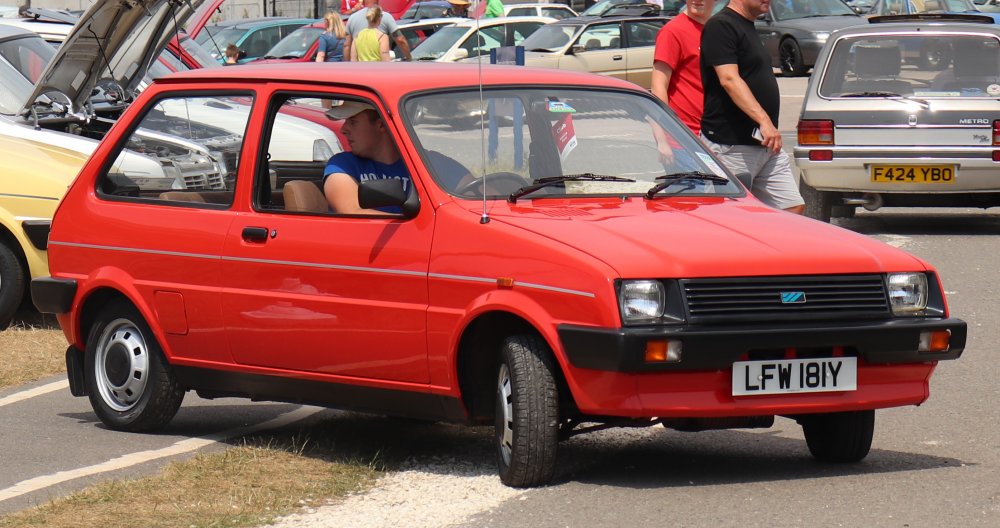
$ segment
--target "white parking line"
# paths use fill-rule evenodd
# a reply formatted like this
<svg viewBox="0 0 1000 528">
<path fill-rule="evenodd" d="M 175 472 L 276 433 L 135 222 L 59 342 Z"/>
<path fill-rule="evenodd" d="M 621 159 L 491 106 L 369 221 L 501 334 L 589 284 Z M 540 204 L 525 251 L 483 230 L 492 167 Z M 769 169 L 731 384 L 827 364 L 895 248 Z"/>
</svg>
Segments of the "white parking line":
<svg viewBox="0 0 1000 528">
<path fill-rule="evenodd" d="M 208 445 L 238 436 L 242 436 L 267 429 L 281 427 L 305 418 L 325 409 L 317 407 L 300 407 L 259 424 L 200 437 L 184 439 L 164 448 L 131 453 L 98 464 L 37 477 L 22 481 L 5 489 L 0 489 L 0 502 L 55 485 L 82 477 L 113 471 L 150 461 L 194 451 Z"/>
<path fill-rule="evenodd" d="M 6 397 L 0 398 L 0 407 L 22 401 L 33 397 L 68 388 L 69 386 L 68 380 L 62 380 L 12 394 Z"/>
</svg>

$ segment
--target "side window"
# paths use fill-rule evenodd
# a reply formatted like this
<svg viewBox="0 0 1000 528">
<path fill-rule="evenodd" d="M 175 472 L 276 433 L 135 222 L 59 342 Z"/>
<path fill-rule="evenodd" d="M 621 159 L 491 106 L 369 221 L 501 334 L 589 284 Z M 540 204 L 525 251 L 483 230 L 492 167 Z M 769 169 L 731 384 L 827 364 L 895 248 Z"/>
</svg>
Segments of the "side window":
<svg viewBox="0 0 1000 528">
<path fill-rule="evenodd" d="M 244 137 L 253 101 L 250 95 L 220 95 L 209 96 L 182 96 L 159 99 L 148 109 L 137 127 L 130 132 L 125 143 L 104 176 L 99 181 L 99 191 L 102 195 L 124 196 L 174 202 L 194 202 L 231 205 Z"/>
<path fill-rule="evenodd" d="M 403 181 L 404 192 L 411 192 L 412 182 L 408 168 L 402 158 L 385 118 L 371 101 L 312 94 L 286 93 L 277 95 L 270 106 L 263 142 L 268 148 L 258 156 L 260 163 L 255 172 L 254 205 L 257 210 L 310 215 L 357 214 L 391 214 L 399 212 L 399 207 L 390 207 L 362 212 L 357 210 L 357 183 L 370 180 L 396 179 Z M 350 176 L 355 185 L 343 194 L 337 195 L 331 189 L 325 189 L 327 174 Z M 356 148 L 352 151 L 343 133 L 344 128 L 349 130 Z"/>
<path fill-rule="evenodd" d="M 628 35 L 629 43 L 629 47 L 655 46 L 656 37 L 662 26 L 662 22 L 652 21 L 627 21 L 625 24 Z"/>
<path fill-rule="evenodd" d="M 611 23 L 590 26 L 579 37 L 577 44 L 583 46 L 586 51 L 597 50 L 616 49 L 621 47 L 621 32 L 619 23 Z"/>
<path fill-rule="evenodd" d="M 536 31 L 542 24 L 535 22 L 519 22 L 517 23 L 511 24 L 512 38 L 512 45 L 520 45 L 522 41 Z"/>
<path fill-rule="evenodd" d="M 542 7 L 541 16 L 552 17 L 550 18 L 561 19 L 567 18 L 572 16 L 572 14 L 569 10 L 552 7 Z"/>
<path fill-rule="evenodd" d="M 536 14 L 534 8 L 514 8 L 509 11 L 506 16 L 512 17 L 517 16 L 532 16 Z"/>
<path fill-rule="evenodd" d="M 246 53 L 248 57 L 257 57 L 265 55 L 270 48 L 280 39 L 280 27 L 272 27 L 259 30 L 251 34 L 244 42 L 241 47 Z"/>
</svg>

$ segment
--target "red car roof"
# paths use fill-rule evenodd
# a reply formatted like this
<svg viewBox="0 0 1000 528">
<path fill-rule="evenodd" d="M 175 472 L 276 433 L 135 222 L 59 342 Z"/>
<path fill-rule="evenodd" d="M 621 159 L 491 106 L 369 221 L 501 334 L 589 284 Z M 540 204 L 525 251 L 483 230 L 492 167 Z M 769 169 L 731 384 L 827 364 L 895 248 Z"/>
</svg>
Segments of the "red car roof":
<svg viewBox="0 0 1000 528">
<path fill-rule="evenodd" d="M 383 63 L 360 63 L 343 62 L 339 63 L 248 64 L 237 67 L 204 69 L 172 74 L 156 80 L 157 85 L 200 79 L 217 81 L 234 80 L 279 81 L 313 83 L 350 84 L 369 88 L 388 98 L 397 99 L 408 93 L 425 90 L 474 86 L 480 82 L 480 68 L 475 64 L 408 63 L 403 62 Z M 532 84 L 536 85 L 599 86 L 645 91 L 636 85 L 619 79 L 594 74 L 553 69 L 490 65 L 481 67 L 482 83 L 487 86 Z"/>
</svg>

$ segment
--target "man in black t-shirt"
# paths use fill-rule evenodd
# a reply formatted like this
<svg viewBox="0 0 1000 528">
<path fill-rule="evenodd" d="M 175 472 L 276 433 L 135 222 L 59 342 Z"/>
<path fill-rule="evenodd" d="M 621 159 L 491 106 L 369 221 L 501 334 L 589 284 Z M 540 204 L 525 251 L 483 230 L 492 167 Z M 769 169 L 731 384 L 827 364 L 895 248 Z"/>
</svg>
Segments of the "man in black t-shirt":
<svg viewBox="0 0 1000 528">
<path fill-rule="evenodd" d="M 777 127 L 780 103 L 778 85 L 771 66 L 771 58 L 761 42 L 753 21 L 768 10 L 769 0 L 731 0 L 728 6 L 710 19 L 704 27 L 701 42 L 701 73 L 705 95 L 702 122 L 702 136 L 709 148 L 736 174 L 744 173 L 750 176 L 743 182 L 758 199 L 773 207 L 800 214 L 804 212 L 804 204 L 794 180 L 788 155 L 782 149 L 782 139 Z"/>
</svg>

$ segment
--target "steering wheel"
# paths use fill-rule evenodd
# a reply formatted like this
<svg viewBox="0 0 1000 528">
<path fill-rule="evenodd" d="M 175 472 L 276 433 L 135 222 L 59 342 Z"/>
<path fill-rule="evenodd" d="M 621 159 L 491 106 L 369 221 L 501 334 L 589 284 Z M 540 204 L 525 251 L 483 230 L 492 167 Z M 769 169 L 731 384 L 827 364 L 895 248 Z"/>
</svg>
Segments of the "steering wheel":
<svg viewBox="0 0 1000 528">
<path fill-rule="evenodd" d="M 523 186 L 529 182 L 521 175 L 517 173 L 505 171 L 501 171 L 487 174 L 485 177 L 486 187 L 493 191 L 488 194 L 498 194 L 507 195 Z M 462 185 L 455 190 L 455 194 L 460 196 L 483 197 L 483 179 L 474 179 Z"/>
</svg>

